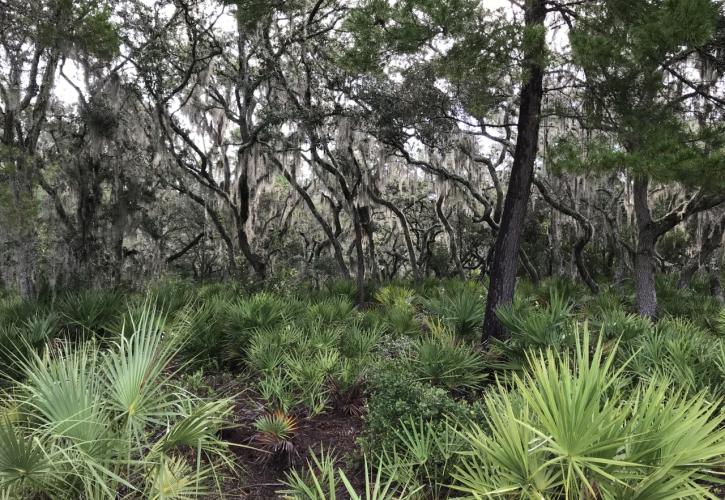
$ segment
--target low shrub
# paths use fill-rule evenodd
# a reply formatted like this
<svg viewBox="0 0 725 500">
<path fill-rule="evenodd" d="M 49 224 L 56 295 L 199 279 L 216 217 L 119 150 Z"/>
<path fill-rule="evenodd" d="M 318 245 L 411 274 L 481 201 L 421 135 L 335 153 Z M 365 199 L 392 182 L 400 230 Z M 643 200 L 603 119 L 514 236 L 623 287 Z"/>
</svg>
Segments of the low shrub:
<svg viewBox="0 0 725 500">
<path fill-rule="evenodd" d="M 439 290 L 435 295 L 421 300 L 422 304 L 433 316 L 438 318 L 442 321 L 454 332 L 458 335 L 476 342 L 480 337 L 486 302 L 485 290 L 478 284 L 473 282 L 452 282 L 455 284 L 449 288 Z"/>
<path fill-rule="evenodd" d="M 127 327 L 134 331 L 115 340 L 110 349 L 100 350 L 97 342 L 91 341 L 76 345 L 68 343 L 41 354 L 31 353 L 21 361 L 22 377 L 15 380 L 16 417 L 0 421 L 0 486 L 14 498 L 109 498 L 134 494 L 146 498 L 188 497 L 211 491 L 220 463 L 231 464 L 227 448 L 216 436 L 230 414 L 231 402 L 225 399 L 205 402 L 171 384 L 170 364 L 179 347 L 175 341 L 178 337 L 165 335 L 163 314 L 149 304 Z"/>
<path fill-rule="evenodd" d="M 444 388 L 448 390 L 471 390 L 479 387 L 486 375 L 484 371 L 485 365 L 482 355 L 466 343 L 457 339 L 454 335 L 444 332 L 443 334 L 433 335 L 416 341 L 412 355 L 409 359 L 412 369 L 419 379 Z"/>
<path fill-rule="evenodd" d="M 463 418 L 476 413 L 476 407 L 454 397 L 442 387 L 435 387 L 420 380 L 417 374 L 412 371 L 409 364 L 402 360 L 395 360 L 379 363 L 371 369 L 368 379 L 369 395 L 367 402 L 367 411 L 365 415 L 365 428 L 361 443 L 366 451 L 372 453 L 381 453 L 383 449 L 392 450 L 396 445 L 400 445 L 400 437 L 397 431 L 401 423 L 411 419 L 424 421 L 443 429 L 446 421 L 450 416 Z"/>
<path fill-rule="evenodd" d="M 671 392 L 669 379 L 657 380 L 628 389 L 622 368 L 616 368 L 617 347 L 606 357 L 601 343 L 590 349 L 588 332 L 577 338 L 574 356 L 549 349 L 544 352 L 530 355 L 530 370 L 521 375 L 513 375 L 514 386 L 510 389 L 499 387 L 494 396 L 485 398 L 487 410 L 483 425 L 472 424 L 462 433 L 467 446 L 456 469 L 454 488 L 464 494 L 479 498 L 514 496 L 524 498 L 709 498 L 708 484 L 719 481 L 717 470 L 722 465 L 725 454 L 725 415 L 702 395 L 687 396 L 684 392 Z M 521 399 L 523 404 L 512 404 Z"/>
</svg>

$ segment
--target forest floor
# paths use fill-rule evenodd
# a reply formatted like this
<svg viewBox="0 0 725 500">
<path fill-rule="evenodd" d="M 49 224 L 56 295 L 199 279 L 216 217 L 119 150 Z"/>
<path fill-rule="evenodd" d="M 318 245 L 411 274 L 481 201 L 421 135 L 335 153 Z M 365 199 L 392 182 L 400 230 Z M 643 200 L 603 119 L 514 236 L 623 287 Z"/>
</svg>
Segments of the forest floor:
<svg viewBox="0 0 725 500">
<path fill-rule="evenodd" d="M 364 483 L 364 468 L 360 447 L 356 441 L 363 429 L 363 417 L 332 409 L 312 417 L 303 413 L 296 415 L 297 429 L 291 441 L 293 446 L 291 454 L 272 456 L 255 445 L 255 421 L 266 412 L 264 403 L 246 394 L 244 377 L 230 381 L 231 373 L 204 376 L 205 382 L 219 396 L 234 397 L 234 426 L 223 430 L 222 437 L 229 445 L 235 456 L 237 467 L 236 476 L 227 477 L 223 486 L 224 498 L 255 499 L 263 500 L 285 498 L 278 491 L 285 488 L 281 482 L 292 469 L 303 470 L 312 456 L 312 452 L 334 449 L 340 463 L 345 463 L 347 476 L 357 491 L 362 491 Z"/>
</svg>

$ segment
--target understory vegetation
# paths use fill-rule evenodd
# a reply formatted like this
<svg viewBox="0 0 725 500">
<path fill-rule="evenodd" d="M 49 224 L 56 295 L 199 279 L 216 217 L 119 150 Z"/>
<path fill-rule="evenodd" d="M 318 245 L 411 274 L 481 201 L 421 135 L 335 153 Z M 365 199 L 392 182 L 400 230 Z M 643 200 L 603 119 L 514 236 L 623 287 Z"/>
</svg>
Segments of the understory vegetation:
<svg viewBox="0 0 725 500">
<path fill-rule="evenodd" d="M 512 305 L 498 312 L 511 337 L 482 347 L 478 338 L 488 284 L 478 281 L 430 280 L 417 284 L 398 282 L 371 289 L 371 301 L 354 307 L 355 284 L 340 281 L 318 289 L 289 289 L 285 292 L 245 290 L 231 283 L 194 284 L 166 280 L 137 293 L 103 292 L 69 294 L 31 303 L 7 295 L 0 305 L 0 334 L 3 376 L 0 415 L 0 490 L 4 498 L 262 498 L 275 497 L 308 499 L 487 498 L 637 499 L 718 498 L 725 465 L 725 311 L 706 295 L 659 284 L 668 305 L 657 323 L 634 314 L 633 291 L 623 286 L 606 288 L 594 297 L 573 283 L 549 279 L 534 287 L 523 282 Z"/>
</svg>

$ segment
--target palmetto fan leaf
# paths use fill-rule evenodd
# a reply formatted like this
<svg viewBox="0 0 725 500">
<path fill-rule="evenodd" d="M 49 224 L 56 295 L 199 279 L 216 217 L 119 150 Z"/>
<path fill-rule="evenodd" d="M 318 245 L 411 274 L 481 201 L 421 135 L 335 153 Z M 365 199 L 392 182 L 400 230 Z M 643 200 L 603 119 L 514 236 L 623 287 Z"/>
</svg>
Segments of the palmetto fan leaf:
<svg viewBox="0 0 725 500">
<path fill-rule="evenodd" d="M 220 400 L 201 404 L 185 417 L 175 423 L 155 445 L 153 452 L 168 453 L 178 448 L 186 446 L 209 453 L 214 454 L 226 461 L 225 452 L 227 448 L 226 444 L 217 437 L 218 431 L 222 428 L 231 412 L 231 400 Z"/>
<path fill-rule="evenodd" d="M 101 392 L 98 372 L 99 358 L 98 349 L 90 343 L 77 348 L 72 348 L 67 345 L 52 356 L 48 351 L 43 356 L 32 353 L 29 359 L 23 362 L 26 378 L 26 382 L 21 385 L 31 396 L 28 402 L 36 411 L 47 432 L 72 439 L 74 443 L 88 450 L 100 444 L 108 430 L 109 420 L 103 402 L 96 396 Z"/>
<path fill-rule="evenodd" d="M 178 344 L 172 340 L 178 338 L 172 336 L 170 341 L 165 340 L 162 329 L 165 324 L 165 315 L 160 313 L 150 302 L 140 309 L 137 318 L 131 317 L 131 328 L 133 333 L 129 336 L 123 335 L 119 339 L 115 349 L 108 352 L 104 358 L 103 375 L 108 388 L 109 406 L 116 414 L 118 419 L 130 428 L 138 437 L 142 434 L 145 427 L 151 423 L 160 424 L 169 415 L 171 402 L 164 386 L 170 375 L 164 373 L 177 350 Z"/>
<path fill-rule="evenodd" d="M 19 487 L 26 486 L 41 486 L 49 483 L 48 479 L 55 475 L 49 458 L 41 447 L 39 442 L 30 437 L 23 436 L 17 428 L 8 422 L 0 423 L 0 491 L 13 486 Z"/>
<path fill-rule="evenodd" d="M 177 457 L 172 458 L 164 456 L 158 465 L 152 468 L 147 479 L 145 497 L 151 500 L 189 500 L 198 498 L 209 492 L 204 485 L 204 481 L 209 474 L 207 470 L 194 470 L 184 459 Z"/>
</svg>

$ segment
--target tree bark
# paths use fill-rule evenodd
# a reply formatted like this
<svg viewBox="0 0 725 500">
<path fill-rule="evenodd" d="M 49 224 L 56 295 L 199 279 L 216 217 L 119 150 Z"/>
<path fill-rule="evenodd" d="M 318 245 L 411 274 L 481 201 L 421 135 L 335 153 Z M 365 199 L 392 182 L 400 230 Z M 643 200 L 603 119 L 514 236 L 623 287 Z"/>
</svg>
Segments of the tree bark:
<svg viewBox="0 0 725 500">
<path fill-rule="evenodd" d="M 657 239 L 648 202 L 648 195 L 649 179 L 643 175 L 636 175 L 633 188 L 635 216 L 638 229 L 638 238 L 635 259 L 634 273 L 636 301 L 639 314 L 645 317 L 654 318 L 657 312 L 657 300 L 655 284 L 655 246 Z"/>
<path fill-rule="evenodd" d="M 282 165 L 278 160 L 272 157 L 272 161 L 282 170 L 284 176 L 297 192 L 304 201 L 314 218 L 318 221 L 330 244 L 333 248 L 333 253 L 343 279 L 349 279 L 350 275 L 349 270 L 345 262 L 343 251 L 337 237 L 333 232 L 331 227 L 322 216 L 316 206 L 306 189 L 300 186 L 289 170 Z"/>
<path fill-rule="evenodd" d="M 363 245 L 363 231 L 359 211 L 355 204 L 351 202 L 350 207 L 353 213 L 353 221 L 355 232 L 355 237 L 354 244 L 356 251 L 356 281 L 358 297 L 357 298 L 358 305 L 363 305 L 365 301 L 365 265 L 364 261 L 365 259 Z"/>
<path fill-rule="evenodd" d="M 725 305 L 725 297 L 723 291 L 720 275 L 720 268 L 719 263 L 723 256 L 719 256 L 717 260 L 718 264 L 709 268 L 710 278 L 710 292 L 713 298 L 721 305 Z"/>
<path fill-rule="evenodd" d="M 483 329 L 483 341 L 485 342 L 491 337 L 503 339 L 506 334 L 503 326 L 496 316 L 496 311 L 500 306 L 510 303 L 513 299 L 521 238 L 530 195 L 535 160 L 537 152 L 543 90 L 543 82 L 544 68 L 541 60 L 544 56 L 545 42 L 544 22 L 546 17 L 546 2 L 542 0 L 527 0 L 525 10 L 525 29 L 541 29 L 536 42 L 528 45 L 524 55 L 524 68 L 528 75 L 520 94 L 520 107 L 517 128 L 517 137 L 512 168 L 499 229 L 495 244 Z"/>
</svg>

